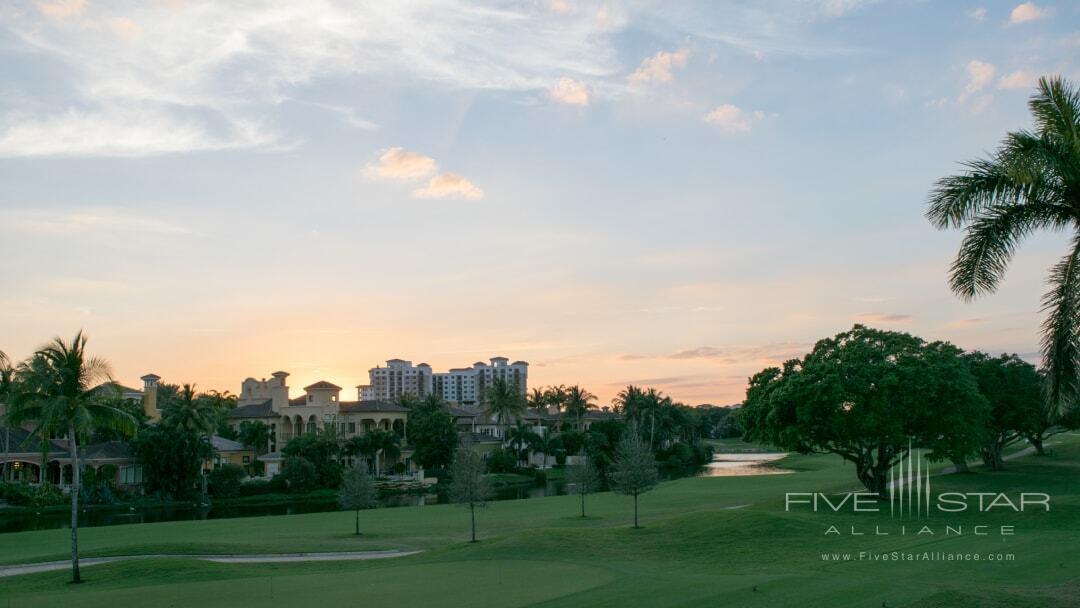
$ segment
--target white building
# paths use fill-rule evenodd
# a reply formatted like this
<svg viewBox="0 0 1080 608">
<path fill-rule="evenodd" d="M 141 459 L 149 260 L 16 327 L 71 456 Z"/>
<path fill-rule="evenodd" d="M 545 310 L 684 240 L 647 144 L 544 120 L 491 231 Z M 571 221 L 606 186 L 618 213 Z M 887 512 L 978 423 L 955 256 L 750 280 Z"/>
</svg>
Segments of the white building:
<svg viewBox="0 0 1080 608">
<path fill-rule="evenodd" d="M 369 369 L 370 384 L 357 387 L 361 400 L 376 400 L 391 401 L 406 393 L 421 397 L 434 393 L 446 401 L 462 405 L 476 405 L 481 401 L 485 390 L 497 379 L 502 379 L 516 386 L 523 396 L 527 391 L 528 363 L 523 361 L 510 362 L 507 357 L 492 357 L 490 363 L 476 362 L 471 367 L 451 369 L 447 372 L 432 373 L 430 366 L 424 362 L 414 367 L 410 361 L 396 359 L 388 360 L 386 366 Z"/>
<path fill-rule="evenodd" d="M 419 397 L 424 397 L 432 392 L 432 372 L 429 364 L 423 363 L 413 366 L 411 361 L 399 359 L 391 359 L 386 362 L 386 367 L 376 367 L 369 370 L 370 388 L 370 394 L 374 400 L 392 401 L 405 394 L 409 394 Z"/>
</svg>

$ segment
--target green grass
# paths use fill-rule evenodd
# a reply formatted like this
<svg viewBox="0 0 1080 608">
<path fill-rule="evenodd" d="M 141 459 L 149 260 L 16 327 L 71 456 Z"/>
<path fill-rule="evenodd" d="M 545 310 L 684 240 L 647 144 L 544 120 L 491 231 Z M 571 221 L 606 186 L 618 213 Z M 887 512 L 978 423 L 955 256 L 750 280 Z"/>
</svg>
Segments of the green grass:
<svg viewBox="0 0 1080 608">
<path fill-rule="evenodd" d="M 641 499 L 643 529 L 630 529 L 631 500 L 606 493 L 588 497 L 589 519 L 579 519 L 576 496 L 500 502 L 477 514 L 481 543 L 467 544 L 468 511 L 451 505 L 382 509 L 362 513 L 365 536 L 352 537 L 350 512 L 89 528 L 80 532 L 85 555 L 331 551 L 374 549 L 425 549 L 420 555 L 383 561 L 262 564 L 218 564 L 175 558 L 119 563 L 85 569 L 87 584 L 66 586 L 66 571 L 0 579 L 0 607 L 69 605 L 86 606 L 289 606 L 317 601 L 320 608 L 363 605 L 398 606 L 688 606 L 781 607 L 791 606 L 952 608 L 1075 607 L 1080 582 L 1080 436 L 1056 437 L 1054 457 L 1025 456 L 1009 462 L 1007 471 L 934 477 L 935 492 L 1046 492 L 1052 495 L 1051 513 L 932 516 L 935 525 L 1016 525 L 1016 536 L 872 536 L 873 525 L 890 526 L 889 513 L 832 515 L 783 511 L 784 492 L 855 490 L 853 467 L 831 456 L 792 456 L 779 464 L 799 472 L 780 476 L 681 479 L 667 483 Z M 1013 562 L 823 562 L 821 553 L 860 551 L 1009 552 L 1017 556 Z M 0 563 L 63 559 L 68 533 L 52 530 L 0 535 Z M 827 525 L 871 531 L 867 536 L 825 536 Z"/>
</svg>

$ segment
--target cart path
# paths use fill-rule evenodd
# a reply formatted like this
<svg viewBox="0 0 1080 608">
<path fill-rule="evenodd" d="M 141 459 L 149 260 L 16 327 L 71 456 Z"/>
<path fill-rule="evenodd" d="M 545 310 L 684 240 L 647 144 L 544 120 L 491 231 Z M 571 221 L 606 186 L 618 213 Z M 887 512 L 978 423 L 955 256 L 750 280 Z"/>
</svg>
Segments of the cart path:
<svg viewBox="0 0 1080 608">
<path fill-rule="evenodd" d="M 305 553 L 265 554 L 229 554 L 207 555 L 179 554 L 153 554 L 80 558 L 80 567 L 85 567 L 116 562 L 162 558 L 175 558 L 194 559 L 222 563 L 256 563 L 366 560 L 402 557 L 419 553 L 420 551 L 385 550 L 381 551 Z M 70 560 L 0 566 L 0 577 L 16 576 L 26 574 L 68 569 L 72 566 Z"/>
</svg>

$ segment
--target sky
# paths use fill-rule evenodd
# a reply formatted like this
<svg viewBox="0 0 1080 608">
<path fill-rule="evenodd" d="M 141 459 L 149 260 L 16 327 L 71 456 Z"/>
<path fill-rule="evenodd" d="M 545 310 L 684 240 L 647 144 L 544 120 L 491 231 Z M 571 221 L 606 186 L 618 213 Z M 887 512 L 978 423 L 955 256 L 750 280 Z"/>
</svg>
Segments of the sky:
<svg viewBox="0 0 1080 608">
<path fill-rule="evenodd" d="M 686 403 L 737 403 L 751 374 L 807 352 L 815 341 L 860 323 L 994 352 L 1017 352 L 1037 362 L 1040 300 L 1048 267 L 1065 251 L 1063 234 L 1035 235 L 1023 244 L 999 292 L 971 303 L 949 292 L 945 276 L 962 235 L 934 230 L 923 216 L 932 182 L 991 150 L 1007 131 L 1031 127 L 1025 103 L 1041 74 L 1080 80 L 1080 5 L 1066 1 L 1010 2 L 819 0 L 671 3 L 558 0 L 511 2 L 196 1 L 15 0 L 0 8 L 0 350 L 24 358 L 47 339 L 86 330 L 91 351 L 110 360 L 116 379 L 135 387 L 144 373 L 236 393 L 243 379 L 288 370 L 293 393 L 322 378 L 347 388 L 366 382 L 368 369 L 393 357 L 428 362 L 438 371 L 501 355 L 530 362 L 530 385 L 582 384 L 605 404 L 626 383 L 653 386 Z"/>
</svg>

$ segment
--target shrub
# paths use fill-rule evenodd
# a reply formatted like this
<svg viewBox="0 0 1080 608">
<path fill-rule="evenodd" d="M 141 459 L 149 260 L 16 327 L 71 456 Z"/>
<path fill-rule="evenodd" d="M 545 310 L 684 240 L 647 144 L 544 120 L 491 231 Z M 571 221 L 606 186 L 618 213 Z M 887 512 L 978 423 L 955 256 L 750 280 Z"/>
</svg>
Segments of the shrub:
<svg viewBox="0 0 1080 608">
<path fill-rule="evenodd" d="M 279 494 L 288 492 L 288 484 L 282 474 L 275 474 L 268 483 L 269 493 Z"/>
<path fill-rule="evenodd" d="M 12 483 L 0 482 L 0 497 L 15 506 L 41 507 L 63 504 L 66 500 L 61 491 L 51 484 L 43 484 L 38 486 L 22 483 Z"/>
<path fill-rule="evenodd" d="M 267 494 L 273 492 L 271 481 L 260 479 L 249 479 L 242 482 L 239 486 L 238 491 L 238 495 L 242 497 Z"/>
<path fill-rule="evenodd" d="M 511 473 L 517 470 L 518 459 L 512 451 L 507 450 L 500 446 L 490 453 L 487 458 L 487 469 L 489 473 Z"/>
<path fill-rule="evenodd" d="M 305 458 L 301 457 L 289 457 L 284 462 L 281 475 L 291 493 L 304 493 L 309 492 L 317 487 L 318 483 L 318 473 L 314 464 Z"/>
<path fill-rule="evenodd" d="M 219 498 L 232 498 L 238 496 L 242 480 L 247 476 L 243 468 L 232 464 L 225 464 L 215 469 L 209 473 L 208 480 L 209 493 L 213 496 Z"/>
</svg>

